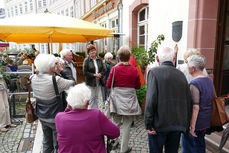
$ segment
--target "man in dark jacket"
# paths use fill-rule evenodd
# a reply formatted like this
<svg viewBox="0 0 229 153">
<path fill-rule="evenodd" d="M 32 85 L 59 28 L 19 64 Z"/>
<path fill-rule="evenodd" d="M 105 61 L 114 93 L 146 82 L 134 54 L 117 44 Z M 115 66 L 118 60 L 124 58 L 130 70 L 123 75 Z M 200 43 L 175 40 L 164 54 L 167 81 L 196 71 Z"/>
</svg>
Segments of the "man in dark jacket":
<svg viewBox="0 0 229 153">
<path fill-rule="evenodd" d="M 147 87 L 146 104 L 144 120 L 145 120 L 145 125 L 148 132 L 148 136 L 150 153 L 162 153 L 164 145 L 165 147 L 165 153 L 177 153 L 178 151 L 181 132 L 185 132 L 189 127 L 192 111 L 192 100 L 190 91 L 188 85 L 187 81 L 183 73 L 176 69 L 173 64 L 175 60 L 174 56 L 174 52 L 171 48 L 165 47 L 160 49 L 157 57 L 156 58 L 160 66 L 154 68 L 149 71 L 147 79 Z"/>
<path fill-rule="evenodd" d="M 60 53 L 61 57 L 64 61 L 65 63 L 64 70 L 66 73 L 67 74 L 71 75 L 77 83 L 77 79 L 76 64 L 71 60 L 73 59 L 72 52 L 70 49 L 63 49 Z"/>
</svg>

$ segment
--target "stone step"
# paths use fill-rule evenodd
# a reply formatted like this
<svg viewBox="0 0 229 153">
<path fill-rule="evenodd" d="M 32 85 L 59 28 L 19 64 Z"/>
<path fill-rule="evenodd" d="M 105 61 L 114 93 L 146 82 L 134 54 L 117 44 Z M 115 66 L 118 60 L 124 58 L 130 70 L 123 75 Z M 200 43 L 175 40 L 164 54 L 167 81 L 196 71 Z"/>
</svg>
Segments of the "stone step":
<svg viewBox="0 0 229 153">
<path fill-rule="evenodd" d="M 206 145 L 208 150 L 213 151 L 211 152 L 217 153 L 217 152 L 220 142 L 222 136 L 222 132 L 215 132 L 210 135 L 206 135 L 205 138 Z M 222 152 L 220 153 L 229 153 L 229 139 L 225 144 Z"/>
</svg>

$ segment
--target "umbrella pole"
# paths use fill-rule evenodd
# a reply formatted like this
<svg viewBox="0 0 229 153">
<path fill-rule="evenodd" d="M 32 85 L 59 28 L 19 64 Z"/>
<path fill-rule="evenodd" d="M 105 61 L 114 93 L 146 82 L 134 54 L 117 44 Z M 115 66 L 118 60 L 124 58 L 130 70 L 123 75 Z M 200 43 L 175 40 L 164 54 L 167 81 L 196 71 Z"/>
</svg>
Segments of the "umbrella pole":
<svg viewBox="0 0 229 153">
<path fill-rule="evenodd" d="M 53 50 L 52 41 L 52 34 L 50 34 L 50 42 L 51 48 L 50 53 L 53 54 Z"/>
<path fill-rule="evenodd" d="M 47 44 L 48 50 L 48 54 L 50 54 L 50 47 L 48 42 Z"/>
</svg>

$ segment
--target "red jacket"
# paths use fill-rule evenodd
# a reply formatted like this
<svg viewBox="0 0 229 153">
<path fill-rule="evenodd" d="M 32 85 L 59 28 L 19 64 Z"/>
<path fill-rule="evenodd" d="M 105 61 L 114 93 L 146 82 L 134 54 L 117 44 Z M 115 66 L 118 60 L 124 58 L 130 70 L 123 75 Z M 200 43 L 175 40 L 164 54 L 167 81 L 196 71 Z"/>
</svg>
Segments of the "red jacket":
<svg viewBox="0 0 229 153">
<path fill-rule="evenodd" d="M 113 75 L 114 68 L 115 68 L 114 85 L 114 87 L 128 87 L 138 89 L 140 89 L 141 85 L 139 75 L 135 67 L 134 67 L 129 64 L 130 65 L 125 65 L 122 63 L 121 63 L 118 65 L 111 68 L 110 74 L 107 81 L 107 88 L 111 88 L 112 77 Z"/>
</svg>

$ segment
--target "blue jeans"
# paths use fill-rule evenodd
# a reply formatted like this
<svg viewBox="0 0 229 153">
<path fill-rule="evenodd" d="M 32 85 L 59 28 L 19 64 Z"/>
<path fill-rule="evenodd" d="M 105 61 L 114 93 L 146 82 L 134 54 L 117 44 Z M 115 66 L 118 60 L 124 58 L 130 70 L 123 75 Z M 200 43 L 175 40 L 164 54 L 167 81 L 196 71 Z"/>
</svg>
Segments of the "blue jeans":
<svg viewBox="0 0 229 153">
<path fill-rule="evenodd" d="M 162 153 L 163 151 L 163 147 L 165 147 L 165 153 L 178 153 L 180 138 L 181 132 L 165 132 L 165 133 L 154 135 L 148 134 L 148 138 L 149 148 L 150 153 Z"/>
<path fill-rule="evenodd" d="M 183 134 L 182 135 L 182 153 L 205 153 L 206 148 L 205 141 L 204 136 L 205 138 L 205 130 L 201 131 L 195 131 L 195 132 L 198 137 L 194 137 L 188 132 L 187 132 Z"/>
</svg>

